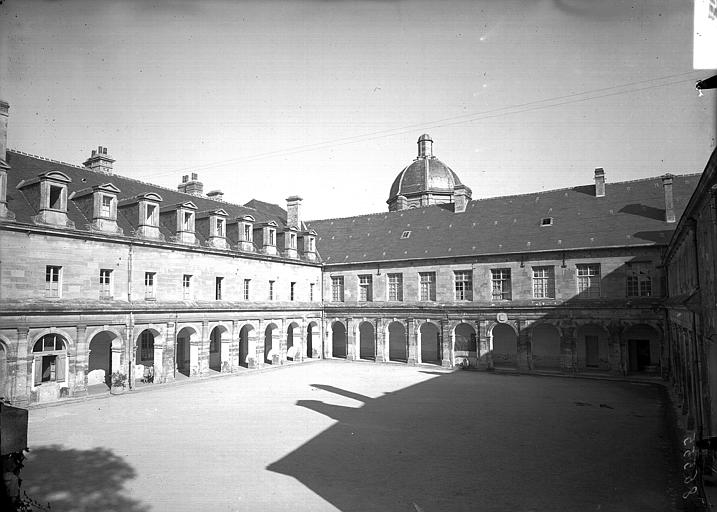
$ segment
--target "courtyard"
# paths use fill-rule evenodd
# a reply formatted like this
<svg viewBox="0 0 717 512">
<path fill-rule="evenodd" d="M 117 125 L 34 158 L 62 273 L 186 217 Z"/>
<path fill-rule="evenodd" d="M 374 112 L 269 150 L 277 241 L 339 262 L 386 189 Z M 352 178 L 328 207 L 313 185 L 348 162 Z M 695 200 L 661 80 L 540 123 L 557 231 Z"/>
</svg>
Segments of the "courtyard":
<svg viewBox="0 0 717 512">
<path fill-rule="evenodd" d="M 664 511 L 680 509 L 680 492 L 664 390 L 655 384 L 569 378 L 494 374 L 466 371 L 446 372 L 439 368 L 327 360 L 213 378 L 30 411 L 29 454 L 23 475 L 23 488 L 34 499 L 52 504 L 52 511 L 198 511 L 516 511 L 596 510 L 605 511 Z"/>
</svg>

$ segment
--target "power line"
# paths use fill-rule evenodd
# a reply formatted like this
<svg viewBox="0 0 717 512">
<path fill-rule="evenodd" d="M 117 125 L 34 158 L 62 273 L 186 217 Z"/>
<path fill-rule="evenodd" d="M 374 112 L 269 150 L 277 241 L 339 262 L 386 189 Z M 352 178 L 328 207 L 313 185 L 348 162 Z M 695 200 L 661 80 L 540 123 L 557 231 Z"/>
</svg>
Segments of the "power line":
<svg viewBox="0 0 717 512">
<path fill-rule="evenodd" d="M 594 89 L 518 104 L 509 105 L 480 112 L 468 113 L 436 120 L 425 123 L 414 124 L 365 134 L 346 137 L 326 141 L 287 148 L 195 166 L 182 168 L 151 175 L 155 177 L 165 176 L 190 170 L 204 170 L 240 162 L 250 162 L 278 156 L 287 156 L 298 153 L 320 149 L 326 149 L 408 133 L 418 128 L 436 128 L 461 124 L 561 106 L 576 103 L 663 87 L 687 81 L 687 79 L 674 80 L 644 87 L 619 90 L 638 85 L 663 81 L 696 73 L 696 70 L 684 73 L 669 75 L 618 85 Z M 616 91 L 603 94 L 593 94 L 607 91 Z"/>
</svg>

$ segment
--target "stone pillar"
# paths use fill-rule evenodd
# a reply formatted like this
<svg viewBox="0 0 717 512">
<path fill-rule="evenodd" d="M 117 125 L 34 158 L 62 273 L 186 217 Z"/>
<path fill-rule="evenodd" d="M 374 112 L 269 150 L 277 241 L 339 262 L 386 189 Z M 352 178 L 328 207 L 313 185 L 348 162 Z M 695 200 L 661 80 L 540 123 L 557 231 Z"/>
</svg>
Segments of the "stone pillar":
<svg viewBox="0 0 717 512">
<path fill-rule="evenodd" d="M 572 325 L 564 325 L 561 330 L 562 333 L 561 338 L 561 369 L 568 371 L 577 371 L 577 358 L 576 335 L 576 327 Z"/>
<path fill-rule="evenodd" d="M 418 364 L 418 353 L 417 334 L 415 326 L 415 322 L 413 318 L 406 319 L 407 357 L 407 365 L 414 365 Z"/>
<path fill-rule="evenodd" d="M 201 375 L 200 356 L 203 340 L 194 340 L 190 338 L 189 342 L 190 356 L 190 376 L 193 377 Z"/>
<path fill-rule="evenodd" d="M 165 330 L 165 334 L 163 337 L 163 341 L 159 343 L 159 352 L 156 336 L 154 342 L 154 370 L 155 374 L 154 383 L 171 382 L 175 380 L 176 370 L 176 356 L 175 352 L 176 346 L 176 324 L 173 322 L 167 322 Z"/>
<path fill-rule="evenodd" d="M 10 399 L 14 405 L 23 406 L 27 406 L 30 402 L 30 389 L 33 383 L 31 383 L 33 358 L 31 352 L 28 353 L 28 341 L 29 329 L 26 327 L 17 328 L 17 340 L 15 354 L 15 361 L 14 370 L 10 374 L 11 382 Z M 8 359 L 8 370 L 10 370 L 10 362 Z"/>
<path fill-rule="evenodd" d="M 385 362 L 387 358 L 386 353 L 385 319 L 380 318 L 375 320 L 375 345 L 376 355 L 375 362 Z"/>
<path fill-rule="evenodd" d="M 476 331 L 478 335 L 477 343 L 478 369 L 494 370 L 492 354 L 492 336 L 489 336 L 488 331 L 488 320 L 480 320 L 476 322 Z"/>
<path fill-rule="evenodd" d="M 285 338 L 284 323 L 282 319 L 277 327 L 277 328 L 272 331 L 272 348 L 278 356 L 278 364 L 283 364 L 286 360 L 286 342 Z M 276 351 L 276 347 L 278 347 L 278 351 Z"/>
<path fill-rule="evenodd" d="M 68 377 L 69 392 L 71 396 L 82 396 L 87 394 L 87 388 L 86 383 L 88 366 L 89 350 L 89 344 L 86 336 L 87 326 L 83 324 L 78 324 L 76 328 L 75 350 L 74 365 L 69 364 L 69 357 L 67 367 L 72 369 L 73 379 L 73 383 Z"/>
<path fill-rule="evenodd" d="M 517 366 L 519 370 L 528 371 L 533 369 L 531 338 L 531 333 L 528 322 L 522 321 L 518 321 L 518 327 L 519 331 L 518 336 L 517 359 Z"/>
<path fill-rule="evenodd" d="M 263 363 L 263 343 L 260 343 L 260 331 L 253 329 L 247 333 L 247 357 L 249 357 L 249 361 L 246 366 L 250 369 L 260 368 Z M 262 321 L 257 321 L 256 325 L 260 325 Z M 261 353 L 261 358 L 256 357 Z M 254 347 L 253 355 L 251 348 Z"/>
<path fill-rule="evenodd" d="M 198 349 L 198 356 L 197 360 L 198 374 L 203 375 L 207 373 L 209 368 L 209 355 L 210 335 L 210 331 L 208 321 L 204 320 L 202 324 L 200 336 L 200 341 Z"/>
<path fill-rule="evenodd" d="M 222 373 L 229 373 L 233 371 L 234 362 L 236 358 L 231 356 L 232 349 L 232 345 L 235 344 L 233 334 L 233 327 L 231 332 L 222 332 L 220 340 L 221 345 L 220 348 L 220 368 Z"/>
<path fill-rule="evenodd" d="M 295 347 L 295 352 L 294 361 L 301 362 L 304 360 L 305 354 L 305 345 L 306 321 L 307 320 L 303 319 L 298 328 L 294 328 L 293 346 Z"/>
<path fill-rule="evenodd" d="M 454 364 L 453 357 L 453 347 L 450 322 L 446 320 L 441 320 L 441 328 L 440 332 L 441 340 L 441 366 L 445 368 L 453 368 Z"/>
<path fill-rule="evenodd" d="M 123 350 L 122 346 L 115 346 L 113 343 L 110 348 L 111 354 L 111 363 L 112 373 L 119 371 L 123 372 L 124 370 L 122 367 L 122 354 Z"/>
<path fill-rule="evenodd" d="M 264 356 L 265 332 L 266 327 L 264 320 L 259 320 L 258 325 L 258 331 L 256 339 L 255 348 L 256 349 L 255 368 L 260 368 L 265 365 Z"/>
<path fill-rule="evenodd" d="M 229 344 L 227 357 L 229 362 L 229 367 L 231 372 L 236 372 L 242 362 L 240 361 L 239 346 L 239 336 L 240 330 L 238 327 L 238 321 L 235 320 L 231 322 L 231 335 Z M 224 353 L 222 353 L 222 361 L 224 361 Z"/>
<path fill-rule="evenodd" d="M 346 360 L 353 360 L 358 359 L 357 350 L 356 335 L 354 326 L 353 322 L 351 318 L 346 318 L 346 341 L 347 345 L 346 350 Z"/>
<path fill-rule="evenodd" d="M 608 358 L 610 369 L 610 373 L 613 375 L 623 375 L 622 352 L 620 337 L 620 327 L 616 324 L 611 324 L 607 326 L 608 334 Z"/>
</svg>

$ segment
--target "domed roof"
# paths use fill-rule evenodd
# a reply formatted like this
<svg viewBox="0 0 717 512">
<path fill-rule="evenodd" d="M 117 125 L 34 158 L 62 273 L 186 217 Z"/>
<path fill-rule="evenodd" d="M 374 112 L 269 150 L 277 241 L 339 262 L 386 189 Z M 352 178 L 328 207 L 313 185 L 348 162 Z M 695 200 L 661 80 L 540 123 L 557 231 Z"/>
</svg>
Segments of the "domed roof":
<svg viewBox="0 0 717 512">
<path fill-rule="evenodd" d="M 419 151 L 418 157 L 398 174 L 391 187 L 389 197 L 389 202 L 399 195 L 409 196 L 429 192 L 452 193 L 456 185 L 462 184 L 455 172 L 432 154 L 432 140 L 429 135 L 425 134 L 418 139 Z"/>
</svg>

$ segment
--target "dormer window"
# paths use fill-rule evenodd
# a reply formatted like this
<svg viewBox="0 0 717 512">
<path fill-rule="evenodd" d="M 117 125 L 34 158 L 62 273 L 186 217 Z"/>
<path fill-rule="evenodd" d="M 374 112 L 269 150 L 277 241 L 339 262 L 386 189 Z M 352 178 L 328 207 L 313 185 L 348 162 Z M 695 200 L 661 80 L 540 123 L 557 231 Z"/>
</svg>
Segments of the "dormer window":
<svg viewBox="0 0 717 512">
<path fill-rule="evenodd" d="M 114 197 L 102 194 L 101 197 L 100 216 L 106 218 L 111 218 L 111 215 L 113 198 Z"/>
<path fill-rule="evenodd" d="M 216 221 L 216 236 L 220 237 L 224 237 L 225 230 L 224 227 L 225 222 L 224 219 L 217 218 Z"/>
<path fill-rule="evenodd" d="M 16 188 L 22 191 L 31 203 L 40 200 L 36 204 L 38 214 L 32 218 L 36 223 L 50 225 L 74 228 L 74 224 L 67 219 L 68 184 L 72 181 L 66 174 L 58 171 L 49 171 L 33 179 L 21 181 Z"/>
<path fill-rule="evenodd" d="M 295 249 L 296 247 L 296 234 L 292 233 L 290 233 L 289 242 L 290 242 L 289 245 L 290 248 Z"/>
<path fill-rule="evenodd" d="M 183 216 L 182 229 L 184 231 L 194 231 L 193 226 L 193 220 L 194 214 L 191 212 L 184 212 Z"/>
<path fill-rule="evenodd" d="M 161 226 L 173 232 L 172 241 L 184 244 L 196 245 L 197 241 L 195 234 L 195 218 L 197 207 L 192 201 L 187 201 L 182 203 L 162 207 L 160 211 Z"/>
<path fill-rule="evenodd" d="M 238 239 L 237 249 L 241 251 L 250 252 L 255 250 L 253 242 L 254 219 L 251 215 L 246 215 L 237 219 L 237 231 L 236 235 Z"/>
<path fill-rule="evenodd" d="M 69 198 L 87 217 L 93 220 L 89 227 L 93 231 L 99 231 L 113 233 L 122 234 L 122 229 L 117 226 L 117 196 L 121 191 L 111 183 L 106 183 L 81 190 L 72 193 Z"/>
<path fill-rule="evenodd" d="M 276 233 L 274 229 L 270 228 L 266 231 L 268 231 L 268 245 L 274 246 L 276 245 L 275 240 L 275 235 Z"/>
<path fill-rule="evenodd" d="M 243 240 L 249 242 L 251 242 L 253 237 L 252 236 L 252 230 L 250 225 L 245 223 L 243 232 L 244 234 Z"/>
<path fill-rule="evenodd" d="M 403 231 L 401 235 L 401 239 L 406 239 L 410 237 L 411 233 L 411 231 L 409 230 L 405 231 Z"/>
<path fill-rule="evenodd" d="M 144 224 L 148 226 L 158 226 L 158 206 L 150 204 L 145 204 L 145 215 Z"/>
<path fill-rule="evenodd" d="M 63 200 L 63 193 L 66 189 L 66 187 L 51 185 L 49 187 L 49 202 L 48 207 L 51 209 L 64 211 L 66 207 Z"/>
<path fill-rule="evenodd" d="M 119 201 L 118 207 L 122 209 L 126 218 L 131 219 L 137 219 L 138 224 L 135 232 L 136 236 L 143 238 L 156 239 L 165 239 L 159 229 L 159 204 L 163 198 L 154 192 L 152 192 Z"/>
<path fill-rule="evenodd" d="M 541 220 L 541 226 L 552 226 L 553 224 L 553 218 L 551 217 L 546 217 Z"/>
</svg>

